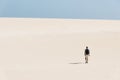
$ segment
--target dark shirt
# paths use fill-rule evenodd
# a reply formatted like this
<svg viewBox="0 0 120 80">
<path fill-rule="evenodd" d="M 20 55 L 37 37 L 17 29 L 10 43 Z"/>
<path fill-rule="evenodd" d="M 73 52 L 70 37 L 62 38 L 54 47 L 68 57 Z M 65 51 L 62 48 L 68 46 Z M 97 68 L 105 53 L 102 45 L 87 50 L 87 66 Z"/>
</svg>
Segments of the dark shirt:
<svg viewBox="0 0 120 80">
<path fill-rule="evenodd" d="M 85 55 L 89 55 L 90 53 L 89 49 L 85 49 Z"/>
</svg>

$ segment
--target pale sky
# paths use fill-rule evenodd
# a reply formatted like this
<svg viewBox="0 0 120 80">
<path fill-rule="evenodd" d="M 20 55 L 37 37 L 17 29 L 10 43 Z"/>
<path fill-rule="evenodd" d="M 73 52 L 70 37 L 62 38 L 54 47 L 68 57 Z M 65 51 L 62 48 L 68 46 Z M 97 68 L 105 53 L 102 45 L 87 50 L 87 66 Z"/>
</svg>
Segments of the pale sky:
<svg viewBox="0 0 120 80">
<path fill-rule="evenodd" d="M 0 17 L 18 17 L 35 18 L 67 18 L 84 19 L 118 19 L 116 20 L 120 19 L 120 0 L 0 0 Z"/>
</svg>

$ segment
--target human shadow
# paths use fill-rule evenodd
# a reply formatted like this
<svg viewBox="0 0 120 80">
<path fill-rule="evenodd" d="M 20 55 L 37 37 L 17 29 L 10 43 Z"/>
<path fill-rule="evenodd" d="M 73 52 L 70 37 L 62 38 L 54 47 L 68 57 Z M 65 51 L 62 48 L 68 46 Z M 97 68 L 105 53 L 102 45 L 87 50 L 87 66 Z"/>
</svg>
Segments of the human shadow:
<svg viewBox="0 0 120 80">
<path fill-rule="evenodd" d="M 68 63 L 71 64 L 84 64 L 84 62 L 74 62 L 72 63 Z"/>
</svg>

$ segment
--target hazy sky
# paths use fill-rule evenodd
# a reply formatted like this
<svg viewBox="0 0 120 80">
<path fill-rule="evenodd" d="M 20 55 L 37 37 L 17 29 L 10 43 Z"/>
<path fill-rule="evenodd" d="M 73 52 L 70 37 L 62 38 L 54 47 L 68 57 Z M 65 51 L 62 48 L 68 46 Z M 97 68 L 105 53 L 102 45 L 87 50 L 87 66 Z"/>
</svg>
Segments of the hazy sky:
<svg viewBox="0 0 120 80">
<path fill-rule="evenodd" d="M 0 17 L 22 17 L 39 18 L 70 18 L 87 19 L 120 19 L 120 0 L 0 0 Z"/>
</svg>

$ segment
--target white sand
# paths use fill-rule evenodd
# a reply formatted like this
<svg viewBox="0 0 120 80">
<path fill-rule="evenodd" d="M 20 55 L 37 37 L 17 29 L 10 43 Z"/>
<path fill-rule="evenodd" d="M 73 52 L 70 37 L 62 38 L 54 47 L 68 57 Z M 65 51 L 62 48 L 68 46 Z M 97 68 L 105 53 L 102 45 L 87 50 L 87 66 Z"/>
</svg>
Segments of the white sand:
<svg viewBox="0 0 120 80">
<path fill-rule="evenodd" d="M 120 26 L 120 21 L 118 20 L 87 20 L 57 19 L 34 19 L 28 18 L 30 19 L 16 18 L 0 18 L 0 80 L 120 80 Z M 91 56 L 90 57 L 88 65 L 84 63 L 84 52 L 85 46 L 88 46 L 91 52 Z"/>
</svg>

